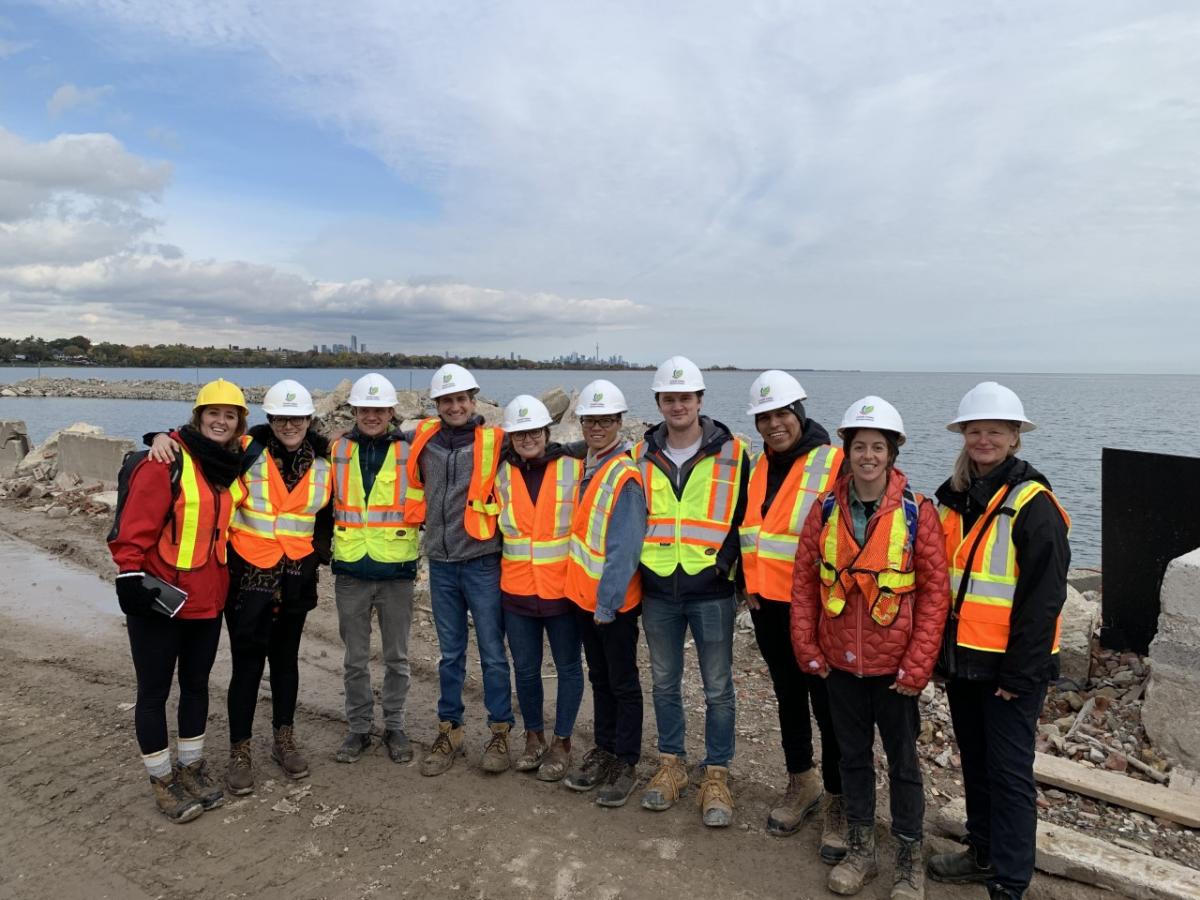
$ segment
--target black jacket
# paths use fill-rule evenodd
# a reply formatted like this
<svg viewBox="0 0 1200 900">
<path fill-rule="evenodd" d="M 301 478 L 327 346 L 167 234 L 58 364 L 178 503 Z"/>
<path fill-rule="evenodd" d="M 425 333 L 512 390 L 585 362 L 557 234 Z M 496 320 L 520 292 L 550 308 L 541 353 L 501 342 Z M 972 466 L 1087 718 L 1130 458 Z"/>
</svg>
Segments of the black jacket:
<svg viewBox="0 0 1200 900">
<path fill-rule="evenodd" d="M 750 465 L 748 455 L 743 451 L 738 495 L 729 532 L 716 556 L 715 565 L 690 576 L 679 565 L 670 576 L 659 576 L 642 564 L 640 568 L 644 595 L 687 600 L 729 597 L 734 591 L 734 575 L 740 555 L 739 528 L 744 518 Z M 718 454 L 723 444 L 734 436 L 725 425 L 706 416 L 700 416 L 703 433 L 700 449 L 681 469 L 661 450 L 665 446 L 667 430 L 665 422 L 653 427 L 644 434 L 646 456 L 669 478 L 677 498 L 681 496 L 691 473 L 699 461 Z M 644 488 L 648 504 L 651 494 L 650 484 L 645 484 Z"/>
<path fill-rule="evenodd" d="M 829 434 L 823 426 L 811 419 L 806 419 L 797 443 L 785 452 L 776 453 L 767 447 L 764 451 L 768 466 L 766 492 L 760 513 L 765 516 L 779 489 L 790 473 L 795 460 L 807 454 L 817 447 L 830 444 Z"/>
<path fill-rule="evenodd" d="M 1023 508 L 1012 524 L 1018 570 L 1007 649 L 1003 655 L 956 647 L 957 677 L 975 681 L 996 681 L 1002 689 L 1017 695 L 1030 694 L 1039 684 L 1059 676 L 1059 655 L 1051 653 L 1057 620 L 1065 601 L 1070 552 L 1067 527 L 1054 501 L 1041 493 Z M 993 495 L 1004 486 L 1032 480 L 1050 487 L 1048 480 L 1028 463 L 1013 456 L 987 475 L 973 480 L 967 491 L 953 491 L 948 480 L 936 492 L 938 503 L 962 514 L 965 533 L 986 509 Z"/>
</svg>

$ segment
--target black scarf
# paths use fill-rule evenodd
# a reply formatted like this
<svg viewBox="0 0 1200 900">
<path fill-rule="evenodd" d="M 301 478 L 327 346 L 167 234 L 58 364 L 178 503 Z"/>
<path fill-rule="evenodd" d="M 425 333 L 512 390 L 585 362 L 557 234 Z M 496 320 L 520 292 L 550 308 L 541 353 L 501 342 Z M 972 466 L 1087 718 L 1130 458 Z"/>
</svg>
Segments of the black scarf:
<svg viewBox="0 0 1200 900">
<path fill-rule="evenodd" d="M 230 449 L 207 438 L 191 425 L 185 425 L 178 432 L 179 438 L 200 468 L 205 478 L 211 485 L 227 489 L 240 476 L 241 448 L 235 442 L 234 449 Z"/>
</svg>

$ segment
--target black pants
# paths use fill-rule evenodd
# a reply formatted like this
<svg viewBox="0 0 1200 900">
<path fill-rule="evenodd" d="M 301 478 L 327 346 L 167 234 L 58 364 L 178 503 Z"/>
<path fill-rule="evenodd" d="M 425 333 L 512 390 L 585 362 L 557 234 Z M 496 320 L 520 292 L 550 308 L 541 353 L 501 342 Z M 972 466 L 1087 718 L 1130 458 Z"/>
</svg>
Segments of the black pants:
<svg viewBox="0 0 1200 900">
<path fill-rule="evenodd" d="M 156 613 L 126 616 L 127 629 L 137 680 L 137 693 L 135 711 L 135 730 L 141 753 L 146 755 L 167 749 L 169 743 L 166 716 L 166 704 L 178 662 L 179 701 L 178 706 L 178 738 L 192 738 L 205 734 L 208 712 L 208 684 L 220 637 L 220 618 L 202 619 L 172 619 Z"/>
<path fill-rule="evenodd" d="M 250 738 L 260 685 L 265 666 L 269 660 L 273 727 L 293 725 L 299 686 L 298 653 L 307 613 L 282 613 L 270 621 L 265 640 L 239 640 L 238 615 L 231 606 L 226 606 L 225 614 L 230 636 L 232 669 L 227 696 L 230 742 L 235 743 Z"/>
<path fill-rule="evenodd" d="M 814 767 L 813 735 L 810 712 L 816 720 L 820 734 L 821 750 L 821 771 L 825 790 L 832 794 L 842 794 L 839 746 L 830 715 L 828 696 L 824 678 L 803 673 L 796 661 L 790 635 L 790 604 L 762 599 L 759 609 L 750 610 L 759 648 L 770 673 L 777 702 L 780 727 L 787 771 L 792 774 L 804 773 Z"/>
<path fill-rule="evenodd" d="M 876 725 L 887 757 L 893 835 L 918 840 L 923 834 L 924 802 L 922 777 L 916 746 L 919 729 L 918 698 L 904 696 L 889 688 L 895 681 L 895 675 L 858 677 L 832 668 L 827 683 L 832 718 L 842 753 L 841 766 L 847 822 L 851 825 L 875 825 L 875 778 L 873 745 Z"/>
<path fill-rule="evenodd" d="M 1007 701 L 995 695 L 997 682 L 953 679 L 946 686 L 956 741 L 959 747 L 966 800 L 968 839 L 982 857 L 991 860 L 997 883 L 1020 897 L 1028 887 L 1033 875 L 1037 821 L 1035 780 L 1033 774 L 1036 728 L 1047 690 L 1045 682 L 1032 692 Z"/>
<path fill-rule="evenodd" d="M 637 650 L 639 631 L 637 609 L 617 614 L 613 622 L 601 626 L 594 623 L 593 613 L 575 608 L 593 694 L 595 742 L 597 747 L 614 754 L 626 764 L 636 765 L 640 759 L 642 736 L 643 698 L 637 663 Z"/>
</svg>

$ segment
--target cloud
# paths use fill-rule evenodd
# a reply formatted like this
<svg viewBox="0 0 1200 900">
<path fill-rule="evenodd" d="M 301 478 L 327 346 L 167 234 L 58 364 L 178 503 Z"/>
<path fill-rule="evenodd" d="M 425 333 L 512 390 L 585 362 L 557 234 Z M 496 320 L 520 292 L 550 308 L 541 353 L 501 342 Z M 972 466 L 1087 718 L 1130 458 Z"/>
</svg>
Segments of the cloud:
<svg viewBox="0 0 1200 900">
<path fill-rule="evenodd" d="M 97 106 L 102 99 L 111 93 L 113 89 L 111 85 L 105 85 L 87 88 L 80 88 L 73 84 L 68 83 L 57 88 L 47 103 L 47 110 L 52 118 L 57 118 L 67 111 L 78 108 L 89 108 Z"/>
<path fill-rule="evenodd" d="M 4 59 L 17 54 L 31 47 L 32 43 L 14 41 L 0 37 L 0 59 Z"/>
</svg>

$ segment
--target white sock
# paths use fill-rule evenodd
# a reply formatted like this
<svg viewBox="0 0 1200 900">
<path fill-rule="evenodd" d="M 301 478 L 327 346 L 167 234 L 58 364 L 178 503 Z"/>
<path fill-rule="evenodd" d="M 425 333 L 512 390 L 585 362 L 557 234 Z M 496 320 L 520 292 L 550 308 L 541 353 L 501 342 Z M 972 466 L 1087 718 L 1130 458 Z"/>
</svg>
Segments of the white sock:
<svg viewBox="0 0 1200 900">
<path fill-rule="evenodd" d="M 199 736 L 188 738 L 177 738 L 178 761 L 181 766 L 187 766 L 203 758 L 203 749 L 205 736 L 202 732 Z"/>
<path fill-rule="evenodd" d="M 157 752 L 142 756 L 144 764 L 150 776 L 161 779 L 169 775 L 172 770 L 169 748 Z"/>
</svg>

